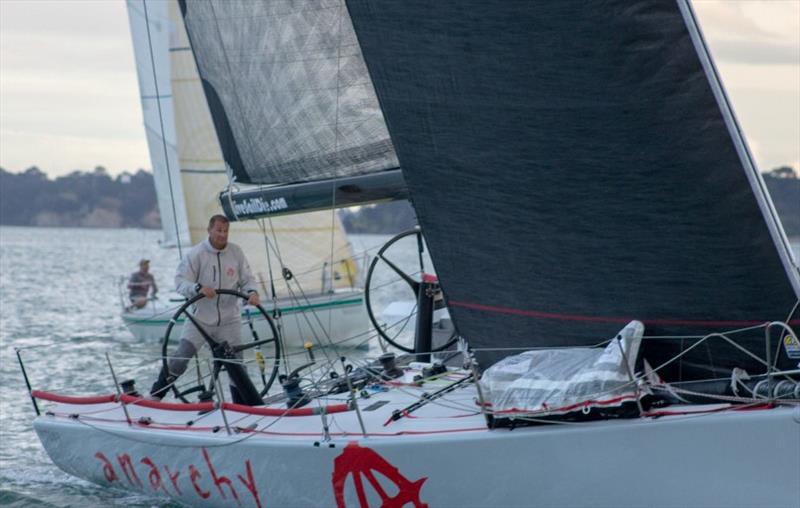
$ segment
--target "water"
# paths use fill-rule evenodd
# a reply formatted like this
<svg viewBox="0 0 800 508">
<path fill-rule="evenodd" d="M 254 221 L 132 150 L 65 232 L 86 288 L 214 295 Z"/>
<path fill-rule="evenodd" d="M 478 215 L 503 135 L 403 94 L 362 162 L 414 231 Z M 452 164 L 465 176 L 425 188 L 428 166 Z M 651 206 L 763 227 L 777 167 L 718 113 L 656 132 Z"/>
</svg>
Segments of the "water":
<svg viewBox="0 0 800 508">
<path fill-rule="evenodd" d="M 108 352 L 119 378 L 136 378 L 139 390 L 146 389 L 156 377 L 161 344 L 137 341 L 124 326 L 119 315 L 123 295 L 120 291 L 120 280 L 137 269 L 139 259 L 148 258 L 161 295 L 173 287 L 173 274 L 178 261 L 178 250 L 158 247 L 159 232 L 143 230 L 30 228 L 2 227 L 0 231 L 0 420 L 0 506 L 83 507 L 165 507 L 180 506 L 160 499 L 101 487 L 62 473 L 48 458 L 31 426 L 35 415 L 16 357 L 15 348 L 20 348 L 32 386 L 37 389 L 74 394 L 109 394 L 115 390 L 104 355 Z M 413 299 L 414 295 L 405 284 L 390 283 L 393 275 L 380 265 L 375 272 L 377 309 L 393 298 Z M 390 236 L 363 235 L 351 237 L 356 252 L 367 250 L 372 255 Z M 419 268 L 416 253 L 411 248 L 409 254 L 392 259 L 411 274 Z M 374 343 L 372 349 L 361 354 L 380 353 Z"/>
<path fill-rule="evenodd" d="M 1 227 L 0 236 L 0 505 L 16 507 L 171 507 L 180 506 L 160 499 L 101 487 L 67 475 L 52 464 L 38 441 L 31 424 L 35 414 L 16 360 L 14 348 L 23 348 L 23 357 L 34 388 L 85 394 L 110 393 L 114 390 L 104 356 L 109 351 L 116 369 L 139 379 L 139 389 L 148 387 L 156 374 L 152 363 L 160 353 L 158 344 L 136 341 L 119 319 L 120 294 L 117 286 L 120 276 L 134 271 L 140 258 L 151 258 L 151 269 L 162 292 L 172 286 L 172 277 L 178 258 L 176 249 L 160 249 L 157 243 L 160 233 L 155 231 L 28 228 Z M 411 300 L 414 296 L 403 282 L 391 282 L 394 278 L 385 265 L 376 270 L 375 298 L 379 308 L 392 300 Z M 409 274 L 419 267 L 413 238 L 405 243 L 386 253 Z M 390 237 L 366 235 L 352 238 L 356 250 L 381 246 Z M 800 257 L 800 239 L 794 239 L 793 245 Z M 431 271 L 430 259 L 423 259 L 426 271 Z"/>
<path fill-rule="evenodd" d="M 29 228 L 2 227 L 0 231 L 0 415 L 0 505 L 17 506 L 93 507 L 114 506 L 146 507 L 155 506 L 177 506 L 157 499 L 109 490 L 67 475 L 55 467 L 44 452 L 31 426 L 35 414 L 21 375 L 14 348 L 42 346 L 22 351 L 33 388 L 56 390 L 62 387 L 73 393 L 110 393 L 113 389 L 103 355 L 107 350 L 125 366 L 156 355 L 156 344 L 140 343 L 126 330 L 119 317 L 120 299 L 117 285 L 119 277 L 135 271 L 139 258 L 148 257 L 160 287 L 171 287 L 170 276 L 177 260 L 177 251 L 158 248 L 159 233 L 154 231 Z"/>
</svg>

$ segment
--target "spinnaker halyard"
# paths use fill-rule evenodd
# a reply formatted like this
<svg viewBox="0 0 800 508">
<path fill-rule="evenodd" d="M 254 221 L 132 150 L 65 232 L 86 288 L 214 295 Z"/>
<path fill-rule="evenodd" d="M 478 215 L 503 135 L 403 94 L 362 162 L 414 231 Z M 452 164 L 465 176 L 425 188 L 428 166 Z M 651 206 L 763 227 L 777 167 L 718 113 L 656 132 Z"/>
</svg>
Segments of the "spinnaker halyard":
<svg viewBox="0 0 800 508">
<path fill-rule="evenodd" d="M 111 395 L 82 397 L 32 390 L 35 403 L 53 404 L 33 424 L 48 453 L 61 469 L 99 484 L 167 496 L 195 506 L 421 506 L 708 507 L 797 506 L 800 501 L 800 343 L 796 334 L 800 280 L 797 267 L 730 108 L 688 1 L 522 2 L 401 2 L 378 0 L 331 2 L 180 2 L 207 95 L 218 101 L 212 109 L 216 130 L 238 141 L 222 150 L 237 179 L 264 178 L 268 167 L 290 172 L 318 164 L 317 157 L 281 158 L 317 140 L 260 151 L 273 117 L 290 133 L 306 119 L 273 105 L 274 116 L 254 112 L 255 97 L 267 94 L 283 105 L 321 105 L 305 95 L 314 86 L 303 81 L 281 82 L 272 72 L 277 65 L 307 78 L 320 69 L 339 77 L 339 58 L 299 58 L 308 49 L 337 49 L 344 33 L 327 29 L 351 21 L 363 59 L 439 278 L 425 273 L 418 288 L 418 308 L 433 313 L 433 301 L 443 294 L 460 337 L 457 348 L 434 354 L 419 347 L 405 356 L 315 358 L 282 377 L 283 392 L 272 392 L 254 405 L 230 404 L 218 389 L 207 402 L 179 404 L 142 400 L 129 386 Z M 334 167 L 354 154 L 343 145 L 330 159 Z M 318 135 L 336 141 L 340 130 L 330 125 Z M 364 154 L 384 154 L 385 143 L 374 142 Z M 224 91 L 235 80 L 245 84 L 235 94 Z"/>
</svg>

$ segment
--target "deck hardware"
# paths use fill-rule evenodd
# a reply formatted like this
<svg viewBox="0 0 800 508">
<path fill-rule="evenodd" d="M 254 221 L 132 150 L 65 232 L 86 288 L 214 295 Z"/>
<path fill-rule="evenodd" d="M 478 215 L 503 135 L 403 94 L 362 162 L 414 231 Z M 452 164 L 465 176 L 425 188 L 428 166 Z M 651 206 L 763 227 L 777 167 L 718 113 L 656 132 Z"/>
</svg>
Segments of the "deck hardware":
<svg viewBox="0 0 800 508">
<path fill-rule="evenodd" d="M 345 358 L 343 355 L 340 360 L 345 372 L 345 377 L 348 388 L 350 398 L 356 412 L 360 427 L 364 438 L 368 438 L 363 420 L 360 409 L 356 401 L 355 395 L 348 370 L 347 369 L 348 365 L 345 365 Z M 352 366 L 350 366 L 350 370 L 352 370 Z"/>
<path fill-rule="evenodd" d="M 466 376 L 461 379 L 450 384 L 432 393 L 425 392 L 420 396 L 420 400 L 400 410 L 394 410 L 391 417 L 384 425 L 388 425 L 391 421 L 396 421 L 409 414 L 426 405 L 430 402 L 454 390 L 467 382 L 472 380 L 471 376 Z"/>
<path fill-rule="evenodd" d="M 37 416 L 41 415 L 35 398 L 32 394 L 32 389 L 20 354 L 20 349 L 15 348 L 15 350 L 23 375 L 27 388 Z"/>
<path fill-rule="evenodd" d="M 135 387 L 135 379 L 129 379 L 124 381 L 120 382 L 120 386 L 123 393 L 134 397 L 138 397 L 140 396 Z"/>
<path fill-rule="evenodd" d="M 363 410 L 366 411 L 374 411 L 387 404 L 388 404 L 389 401 L 385 400 L 381 400 L 375 402 L 369 406 L 368 406 Z"/>
<path fill-rule="evenodd" d="M 396 366 L 396 357 L 394 353 L 389 352 L 381 355 L 378 359 L 382 367 L 383 371 L 382 376 L 386 379 L 394 379 L 402 376 L 404 371 Z"/>
<path fill-rule="evenodd" d="M 220 384 L 219 377 L 217 376 L 212 376 L 212 379 L 215 386 L 215 390 L 218 395 L 220 403 L 216 404 L 221 413 L 227 434 L 231 436 L 231 431 L 228 422 L 224 407 L 225 402 L 223 390 Z M 207 361 L 209 370 L 211 369 L 211 364 Z M 218 429 L 213 432 L 217 432 Z"/>
<path fill-rule="evenodd" d="M 121 399 L 122 392 L 116 376 L 112 365 L 110 359 L 108 352 L 106 352 L 105 355 L 115 386 L 117 393 L 117 397 L 120 403 L 126 418 L 126 420 L 129 426 L 132 426 L 132 422 L 128 412 L 126 403 Z"/>
<path fill-rule="evenodd" d="M 641 402 L 641 390 L 638 382 L 632 371 L 625 351 L 622 345 L 622 339 L 621 335 L 618 335 L 615 340 L 620 350 L 628 376 L 636 391 L 636 401 L 640 415 L 644 414 L 645 412 Z M 585 414 L 589 414 L 587 411 Z"/>
<path fill-rule="evenodd" d="M 773 379 L 776 369 L 774 363 L 776 363 L 780 354 L 780 347 L 783 342 L 783 338 L 787 335 L 794 337 L 798 337 L 793 328 L 789 324 L 778 321 L 774 321 L 767 324 L 765 330 L 765 343 L 767 370 L 767 374 L 769 401 L 772 404 L 774 398 Z M 771 328 L 776 327 L 782 329 L 783 333 L 779 335 L 779 341 L 777 343 L 773 362 L 771 343 Z"/>
<path fill-rule="evenodd" d="M 490 413 L 486 411 L 487 406 L 480 383 L 480 377 L 478 374 L 478 366 L 473 353 L 468 353 L 467 355 L 469 367 L 472 373 L 472 375 L 478 396 L 479 407 L 486 420 L 487 426 L 490 429 L 494 428 L 494 418 Z"/>
<path fill-rule="evenodd" d="M 323 409 L 320 413 L 321 418 L 322 422 L 323 432 L 323 442 L 329 442 L 331 438 L 330 435 L 329 426 L 328 422 L 327 415 L 323 407 Z"/>
</svg>

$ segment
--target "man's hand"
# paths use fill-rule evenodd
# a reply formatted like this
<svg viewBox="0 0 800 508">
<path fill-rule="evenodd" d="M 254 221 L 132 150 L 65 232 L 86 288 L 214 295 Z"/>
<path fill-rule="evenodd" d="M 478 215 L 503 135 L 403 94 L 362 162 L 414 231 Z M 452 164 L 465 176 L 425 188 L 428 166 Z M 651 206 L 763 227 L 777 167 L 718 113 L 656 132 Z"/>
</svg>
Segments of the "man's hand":
<svg viewBox="0 0 800 508">
<path fill-rule="evenodd" d="M 216 292 L 213 287 L 203 286 L 200 290 L 199 292 L 206 296 L 208 298 L 212 298 L 216 296 Z"/>
<path fill-rule="evenodd" d="M 259 305 L 260 304 L 260 300 L 259 295 L 257 292 L 252 292 L 254 293 L 251 293 L 248 299 L 248 304 L 255 306 Z"/>
</svg>

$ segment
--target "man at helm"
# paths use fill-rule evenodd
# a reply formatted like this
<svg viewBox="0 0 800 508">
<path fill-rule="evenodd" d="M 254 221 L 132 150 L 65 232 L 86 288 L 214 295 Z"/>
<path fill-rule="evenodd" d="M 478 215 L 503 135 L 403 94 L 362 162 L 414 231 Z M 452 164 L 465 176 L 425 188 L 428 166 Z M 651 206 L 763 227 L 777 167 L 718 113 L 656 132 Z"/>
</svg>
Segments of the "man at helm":
<svg viewBox="0 0 800 508">
<path fill-rule="evenodd" d="M 235 290 L 247 293 L 249 305 L 258 305 L 260 301 L 255 279 L 243 252 L 239 246 L 228 242 L 229 222 L 224 215 L 215 215 L 210 218 L 208 226 L 208 238 L 192 248 L 179 264 L 175 277 L 176 291 L 188 299 L 203 293 L 205 298 L 198 300 L 191 311 L 193 318 L 198 321 L 207 334 L 217 343 L 227 341 L 229 345 L 235 346 L 241 343 L 241 321 L 240 300 L 237 296 L 216 294 L 219 289 Z M 151 398 L 162 399 L 171 384 L 185 371 L 189 361 L 206 342 L 199 330 L 190 320 L 186 320 L 178 348 L 168 360 L 168 369 L 162 369 L 157 380 L 150 390 Z"/>
</svg>

